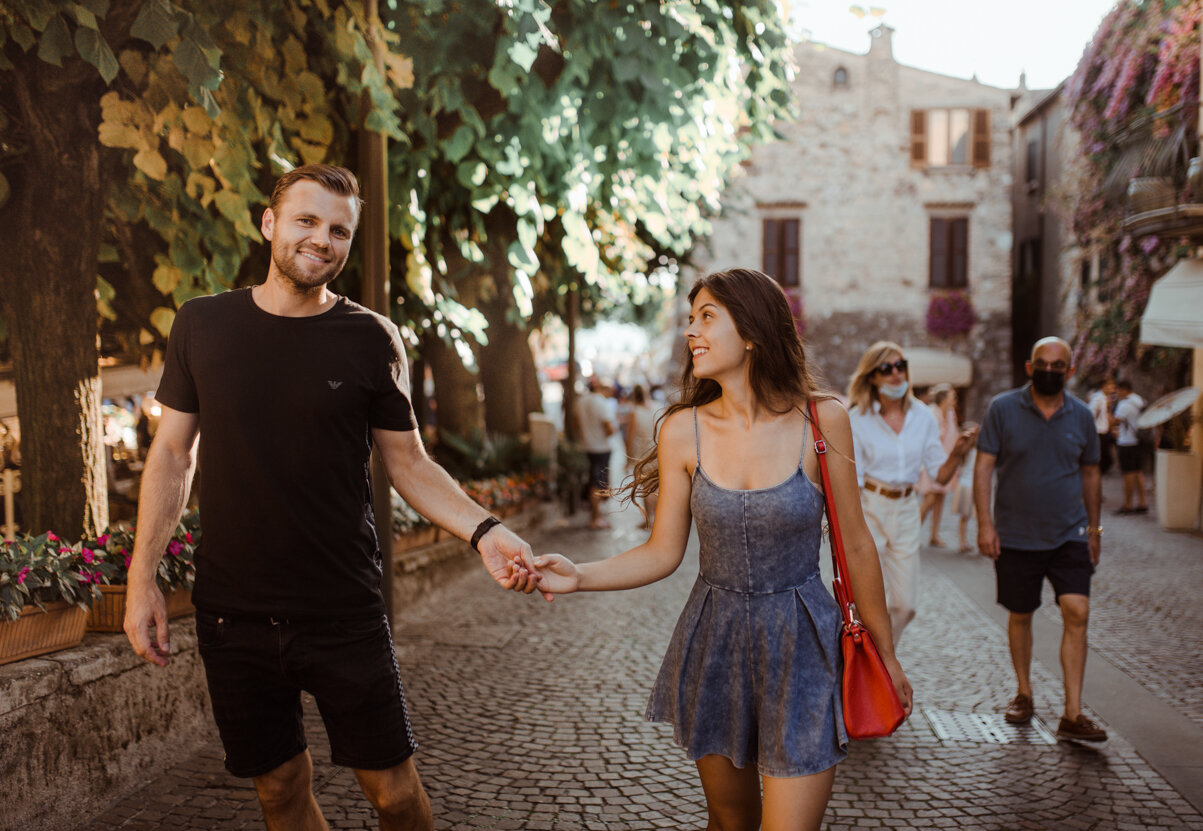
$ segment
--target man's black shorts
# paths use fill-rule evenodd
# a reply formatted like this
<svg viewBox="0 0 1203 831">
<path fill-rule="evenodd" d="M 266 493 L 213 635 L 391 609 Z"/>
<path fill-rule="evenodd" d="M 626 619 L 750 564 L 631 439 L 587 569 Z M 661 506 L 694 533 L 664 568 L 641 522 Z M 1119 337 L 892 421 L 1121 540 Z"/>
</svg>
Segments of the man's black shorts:
<svg viewBox="0 0 1203 831">
<path fill-rule="evenodd" d="M 226 768 L 237 777 L 254 777 L 268 773 L 307 749 L 302 719 L 301 691 L 312 694 L 325 724 L 335 764 L 363 770 L 384 770 L 407 760 L 417 747 L 412 735 L 389 625 L 383 614 L 372 618 L 299 621 L 282 621 L 266 618 L 225 616 L 198 610 L 196 623 L 199 651 L 204 664 L 215 719 L 226 753 Z"/>
<path fill-rule="evenodd" d="M 589 485 L 591 489 L 604 491 L 609 489 L 609 465 L 611 454 L 607 452 L 603 453 L 590 453 L 586 454 L 588 458 L 590 471 L 589 476 Z"/>
<path fill-rule="evenodd" d="M 1120 469 L 1122 473 L 1133 473 L 1142 471 L 1143 467 L 1143 447 L 1138 444 L 1136 445 L 1117 445 L 1117 454 Z"/>
<path fill-rule="evenodd" d="M 1022 550 L 1003 547 L 995 565 L 997 581 L 997 602 L 1009 611 L 1018 614 L 1032 613 L 1040 606 L 1043 580 L 1047 577 L 1058 599 L 1064 594 L 1090 595 L 1090 583 L 1094 568 L 1090 560 L 1088 543 L 1078 541 L 1069 541 L 1052 550 Z"/>
</svg>

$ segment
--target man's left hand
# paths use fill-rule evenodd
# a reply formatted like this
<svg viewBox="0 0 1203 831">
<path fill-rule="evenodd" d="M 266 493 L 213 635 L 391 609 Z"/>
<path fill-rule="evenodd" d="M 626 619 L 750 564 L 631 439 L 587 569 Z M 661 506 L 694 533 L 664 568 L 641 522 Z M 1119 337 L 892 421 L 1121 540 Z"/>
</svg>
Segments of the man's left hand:
<svg viewBox="0 0 1203 831">
<path fill-rule="evenodd" d="M 1101 536 L 1097 534 L 1090 534 L 1088 537 L 1088 545 L 1090 557 L 1093 566 L 1099 565 L 1101 550 Z"/>
<path fill-rule="evenodd" d="M 489 530 L 477 544 L 483 563 L 496 582 L 504 588 L 529 594 L 538 588 L 539 580 L 538 575 L 533 566 L 534 555 L 530 545 L 501 524 Z M 555 597 L 551 592 L 542 591 L 543 596 L 550 601 Z M 516 565 L 517 569 L 511 568 L 511 563 Z"/>
</svg>

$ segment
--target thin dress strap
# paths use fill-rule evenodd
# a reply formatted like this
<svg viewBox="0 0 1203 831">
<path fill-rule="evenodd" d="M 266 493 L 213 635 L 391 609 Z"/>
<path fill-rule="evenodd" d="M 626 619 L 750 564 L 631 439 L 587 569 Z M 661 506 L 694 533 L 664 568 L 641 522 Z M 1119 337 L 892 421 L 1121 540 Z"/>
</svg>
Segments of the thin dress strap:
<svg viewBox="0 0 1203 831">
<path fill-rule="evenodd" d="M 693 416 L 695 436 L 695 450 L 697 465 L 699 468 L 701 464 L 700 453 L 700 442 L 698 430 L 697 407 L 693 407 Z"/>
<path fill-rule="evenodd" d="M 803 442 L 802 451 L 799 463 L 799 468 L 804 468 L 804 463 L 806 454 L 810 421 L 808 414 L 804 410 L 803 415 L 804 419 L 803 436 Z"/>
</svg>

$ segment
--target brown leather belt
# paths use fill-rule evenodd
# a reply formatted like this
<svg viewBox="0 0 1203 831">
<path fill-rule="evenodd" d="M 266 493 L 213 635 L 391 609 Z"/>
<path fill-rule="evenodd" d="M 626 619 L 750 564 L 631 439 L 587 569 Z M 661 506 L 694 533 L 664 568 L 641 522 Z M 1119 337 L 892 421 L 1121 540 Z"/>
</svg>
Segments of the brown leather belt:
<svg viewBox="0 0 1203 831">
<path fill-rule="evenodd" d="M 891 488 L 877 483 L 871 480 L 866 479 L 863 487 L 867 490 L 877 493 L 889 499 L 899 499 L 904 498 L 912 494 L 915 489 L 911 486 L 907 486 L 903 488 Z"/>
</svg>

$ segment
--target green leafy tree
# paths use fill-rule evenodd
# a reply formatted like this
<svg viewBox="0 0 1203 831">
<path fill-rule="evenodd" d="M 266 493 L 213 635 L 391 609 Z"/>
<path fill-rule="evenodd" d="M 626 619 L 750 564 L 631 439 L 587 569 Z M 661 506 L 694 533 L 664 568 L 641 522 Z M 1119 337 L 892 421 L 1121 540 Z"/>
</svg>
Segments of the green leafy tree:
<svg viewBox="0 0 1203 831">
<path fill-rule="evenodd" d="M 0 8 L 0 217 L 13 231 L 13 251 L 0 264 L 0 314 L 8 325 L 23 438 L 26 523 L 32 528 L 93 535 L 107 524 L 97 351 L 97 308 L 114 317 L 118 309 L 147 328 L 146 339 L 161 342 L 170 328 L 176 306 L 192 296 L 230 287 L 248 270 L 265 268 L 260 256 L 251 267 L 247 256 L 261 241 L 251 210 L 266 204 L 265 192 L 285 164 L 348 158 L 351 130 L 363 127 L 401 136 L 395 95 L 413 79 L 408 60 L 390 51 L 384 73 L 374 68 L 360 7 L 317 0 L 185 2 L 181 0 L 18 0 Z"/>
<path fill-rule="evenodd" d="M 684 257 L 718 208 L 721 193 L 751 141 L 770 137 L 772 120 L 785 114 L 788 104 L 787 40 L 776 4 L 764 2 L 537 0 L 433 0 L 394 6 L 388 21 L 415 62 L 415 85 L 401 94 L 403 129 L 410 144 L 390 157 L 390 191 L 397 203 L 391 230 L 406 264 L 407 315 L 417 331 L 442 328 L 447 338 L 475 340 L 488 430 L 509 433 L 524 431 L 527 412 L 538 407 L 527 335 L 541 312 L 563 313 L 567 292 L 579 292 L 595 305 L 627 302 L 648 286 L 644 277 L 662 254 Z M 437 355 L 445 341 L 427 334 L 422 346 L 436 372 L 441 423 L 471 428 L 460 416 L 475 407 L 475 389 L 455 363 Z M 449 367 L 458 377 L 442 377 L 439 367 Z"/>
</svg>

